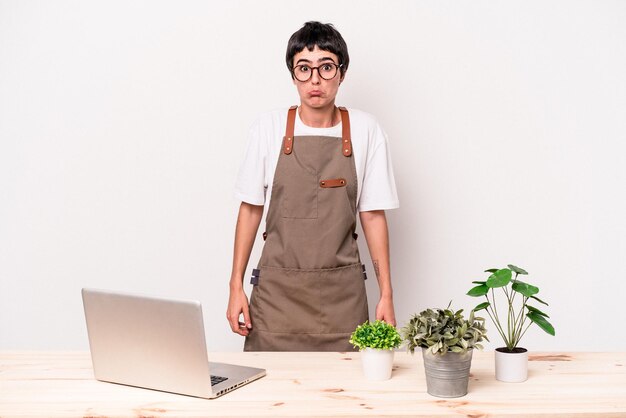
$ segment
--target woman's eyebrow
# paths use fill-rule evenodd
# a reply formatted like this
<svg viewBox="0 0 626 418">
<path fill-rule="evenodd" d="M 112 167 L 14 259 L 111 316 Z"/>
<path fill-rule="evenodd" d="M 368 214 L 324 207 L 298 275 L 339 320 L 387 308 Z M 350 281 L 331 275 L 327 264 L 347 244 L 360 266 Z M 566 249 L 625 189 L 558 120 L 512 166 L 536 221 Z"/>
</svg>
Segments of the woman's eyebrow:
<svg viewBox="0 0 626 418">
<path fill-rule="evenodd" d="M 322 57 L 317 60 L 318 63 L 326 61 L 329 61 L 334 62 L 334 60 L 330 57 Z M 302 58 L 295 63 L 298 64 L 301 62 L 308 63 L 312 63 L 312 61 L 308 59 Z"/>
</svg>

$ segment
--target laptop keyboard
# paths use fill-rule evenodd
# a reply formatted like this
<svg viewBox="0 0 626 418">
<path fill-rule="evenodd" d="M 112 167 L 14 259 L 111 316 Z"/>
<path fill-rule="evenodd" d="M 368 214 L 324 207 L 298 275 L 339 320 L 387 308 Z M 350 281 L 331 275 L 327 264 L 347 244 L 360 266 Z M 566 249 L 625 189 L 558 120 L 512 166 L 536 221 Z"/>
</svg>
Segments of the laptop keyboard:
<svg viewBox="0 0 626 418">
<path fill-rule="evenodd" d="M 218 376 L 214 375 L 211 375 L 211 386 L 213 386 L 224 381 L 228 379 L 227 377 Z"/>
</svg>

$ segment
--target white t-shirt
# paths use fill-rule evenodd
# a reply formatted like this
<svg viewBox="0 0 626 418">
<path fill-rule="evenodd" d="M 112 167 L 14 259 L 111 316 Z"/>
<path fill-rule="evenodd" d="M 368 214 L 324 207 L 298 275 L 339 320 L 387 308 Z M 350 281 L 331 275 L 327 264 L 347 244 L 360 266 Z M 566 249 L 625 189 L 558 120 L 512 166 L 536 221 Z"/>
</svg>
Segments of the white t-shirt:
<svg viewBox="0 0 626 418">
<path fill-rule="evenodd" d="M 387 136 L 372 115 L 355 109 L 348 109 L 350 118 L 351 137 L 358 182 L 357 211 L 384 210 L 398 208 L 399 204 L 393 172 Z M 285 132 L 287 120 L 287 109 L 281 109 L 261 115 L 251 127 L 245 154 L 237 179 L 235 189 L 235 197 L 239 200 L 255 205 L 269 205 L 272 189 L 274 175 Z M 314 135 L 323 136 L 342 137 L 342 123 L 330 128 L 315 128 L 304 125 L 297 112 L 294 130 L 294 136 Z"/>
</svg>

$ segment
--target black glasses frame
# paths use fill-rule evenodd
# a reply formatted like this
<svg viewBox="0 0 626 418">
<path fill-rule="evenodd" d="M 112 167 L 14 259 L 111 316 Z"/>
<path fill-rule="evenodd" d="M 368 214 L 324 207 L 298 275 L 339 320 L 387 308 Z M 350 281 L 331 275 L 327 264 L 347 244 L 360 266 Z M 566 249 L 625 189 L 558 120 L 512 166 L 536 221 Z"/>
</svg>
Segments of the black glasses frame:
<svg viewBox="0 0 626 418">
<path fill-rule="evenodd" d="M 313 75 L 314 70 L 317 70 L 319 77 L 327 81 L 335 78 L 344 64 L 336 64 L 333 62 L 326 62 L 316 67 L 310 67 L 309 65 L 303 64 L 294 66 L 291 70 L 292 74 L 296 80 L 302 82 L 306 82 L 310 80 Z M 310 72 L 308 78 L 304 80 L 302 80 L 296 76 L 296 68 L 303 66 L 309 67 L 311 71 Z M 324 77 L 318 69 L 326 65 L 331 65 L 335 67 L 335 73 L 332 77 L 328 78 Z"/>
</svg>

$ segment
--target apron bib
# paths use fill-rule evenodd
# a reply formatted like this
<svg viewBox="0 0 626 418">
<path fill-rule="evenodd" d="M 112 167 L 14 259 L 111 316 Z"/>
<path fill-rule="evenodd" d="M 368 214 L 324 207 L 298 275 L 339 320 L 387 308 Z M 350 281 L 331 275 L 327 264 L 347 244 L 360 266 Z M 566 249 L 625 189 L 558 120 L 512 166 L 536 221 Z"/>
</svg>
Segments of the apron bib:
<svg viewBox="0 0 626 418">
<path fill-rule="evenodd" d="M 351 143 L 349 115 L 345 108 L 340 108 L 342 120 L 342 138 L 321 136 L 293 136 L 297 106 L 289 109 L 286 132 L 275 173 L 271 198 L 266 220 L 265 244 L 257 268 L 253 270 L 250 312 L 253 328 L 244 343 L 244 351 L 352 351 L 353 347 L 348 340 L 357 325 L 368 319 L 368 308 L 364 280 L 366 276 L 359 255 L 355 233 L 356 223 L 357 178 Z"/>
</svg>

